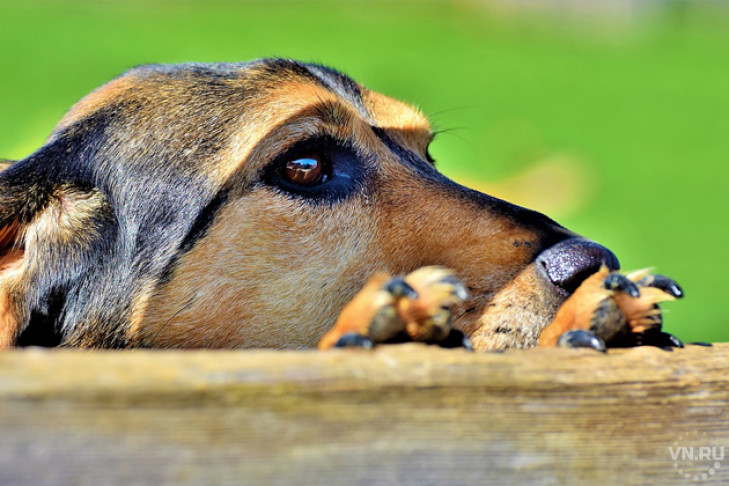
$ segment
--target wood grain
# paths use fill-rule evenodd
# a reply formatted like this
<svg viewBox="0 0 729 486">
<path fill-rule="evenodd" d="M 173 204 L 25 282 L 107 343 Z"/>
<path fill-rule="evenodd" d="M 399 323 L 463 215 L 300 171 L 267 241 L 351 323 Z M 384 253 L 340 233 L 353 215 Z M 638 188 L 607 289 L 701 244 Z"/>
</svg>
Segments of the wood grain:
<svg viewBox="0 0 729 486">
<path fill-rule="evenodd" d="M 499 484 L 510 485 L 629 484 L 703 484 L 700 474 L 707 474 L 706 484 L 729 484 L 729 456 L 719 461 L 672 459 L 670 447 L 724 447 L 729 455 L 729 343 L 709 347 L 691 346 L 677 351 L 643 348 L 600 353 L 557 349 L 478 354 L 414 345 L 380 347 L 374 351 L 299 351 L 101 352 L 27 349 L 0 354 L 0 485 L 229 484 Z"/>
</svg>

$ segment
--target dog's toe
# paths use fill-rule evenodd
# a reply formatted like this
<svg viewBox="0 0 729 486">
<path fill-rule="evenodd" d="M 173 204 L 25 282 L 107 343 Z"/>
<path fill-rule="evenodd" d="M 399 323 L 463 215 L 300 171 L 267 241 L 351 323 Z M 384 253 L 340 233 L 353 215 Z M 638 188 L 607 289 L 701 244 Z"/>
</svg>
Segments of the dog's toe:
<svg viewBox="0 0 729 486">
<path fill-rule="evenodd" d="M 415 341 L 434 343 L 439 343 L 447 339 L 452 331 L 453 307 L 459 304 L 469 296 L 466 288 L 456 277 L 453 271 L 442 267 L 428 266 L 419 269 L 407 275 L 405 279 L 418 294 L 418 299 L 402 299 L 396 303 L 397 314 L 404 323 L 407 334 Z"/>
</svg>

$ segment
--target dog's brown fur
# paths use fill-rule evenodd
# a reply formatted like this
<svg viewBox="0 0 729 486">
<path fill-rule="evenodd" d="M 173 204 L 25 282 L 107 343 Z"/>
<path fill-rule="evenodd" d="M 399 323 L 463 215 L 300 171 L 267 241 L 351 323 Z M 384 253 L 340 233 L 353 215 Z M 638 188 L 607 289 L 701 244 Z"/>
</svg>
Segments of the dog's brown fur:
<svg viewBox="0 0 729 486">
<path fill-rule="evenodd" d="M 574 235 L 546 217 L 459 186 L 439 174 L 425 158 L 434 132 L 420 111 L 366 89 L 332 70 L 290 61 L 270 60 L 238 65 L 136 68 L 84 98 L 65 116 L 41 151 L 0 173 L 0 297 L 0 345 L 39 344 L 32 338 L 52 326 L 59 344 L 93 347 L 312 347 L 333 324 L 342 308 L 376 271 L 401 274 L 431 263 L 452 268 L 470 289 L 471 298 L 456 310 L 456 325 L 471 337 L 477 350 L 535 346 L 541 329 L 549 322 L 566 295 L 539 274 L 534 258 L 545 248 Z M 291 194 L 266 178 L 271 164 L 302 140 L 314 137 L 349 146 L 357 158 L 353 190 L 339 198 Z"/>
</svg>

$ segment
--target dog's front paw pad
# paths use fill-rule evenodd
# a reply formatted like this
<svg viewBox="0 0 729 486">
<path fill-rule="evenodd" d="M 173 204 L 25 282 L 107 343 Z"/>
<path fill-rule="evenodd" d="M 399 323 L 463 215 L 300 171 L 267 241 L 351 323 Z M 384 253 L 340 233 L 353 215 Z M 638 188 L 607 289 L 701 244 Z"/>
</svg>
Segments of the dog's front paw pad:
<svg viewBox="0 0 729 486">
<path fill-rule="evenodd" d="M 552 323 L 543 330 L 540 337 L 539 345 L 543 347 L 559 345 L 563 335 L 572 330 L 588 330 L 609 347 L 621 347 L 647 345 L 666 347 L 679 347 L 683 344 L 676 338 L 661 331 L 662 323 L 662 313 L 657 303 L 683 298 L 683 291 L 675 281 L 665 276 L 650 274 L 648 270 L 642 270 L 623 275 L 616 272 L 610 272 L 604 265 L 600 270 L 586 279 L 574 293 L 559 309 Z"/>
</svg>

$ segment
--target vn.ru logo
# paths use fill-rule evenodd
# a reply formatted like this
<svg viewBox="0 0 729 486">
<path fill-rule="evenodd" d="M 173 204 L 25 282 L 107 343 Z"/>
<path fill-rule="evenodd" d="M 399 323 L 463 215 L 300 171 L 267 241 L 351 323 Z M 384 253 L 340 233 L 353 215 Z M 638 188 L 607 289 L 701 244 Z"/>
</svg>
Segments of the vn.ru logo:
<svg viewBox="0 0 729 486">
<path fill-rule="evenodd" d="M 724 458 L 724 446 L 717 445 L 713 436 L 704 432 L 693 431 L 678 437 L 673 446 L 669 446 L 668 450 L 673 461 L 673 467 L 676 472 L 685 479 L 696 481 L 705 481 L 711 479 L 722 466 Z"/>
</svg>

